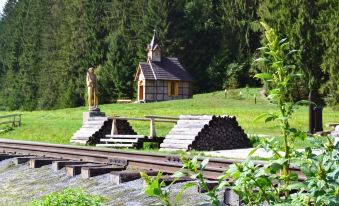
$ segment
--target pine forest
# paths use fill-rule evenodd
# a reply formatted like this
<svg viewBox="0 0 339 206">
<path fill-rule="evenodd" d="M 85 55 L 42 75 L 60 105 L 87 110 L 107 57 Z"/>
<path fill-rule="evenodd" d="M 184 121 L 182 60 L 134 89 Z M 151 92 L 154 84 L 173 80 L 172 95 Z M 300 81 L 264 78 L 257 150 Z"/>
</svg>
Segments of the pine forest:
<svg viewBox="0 0 339 206">
<path fill-rule="evenodd" d="M 304 75 L 303 81 L 294 86 L 291 100 L 305 99 L 311 91 L 318 98 L 316 102 L 339 109 L 339 57 L 338 53 L 339 37 L 339 5 L 337 0 L 184 0 L 8 0 L 0 17 L 0 110 L 29 110 L 52 109 L 81 106 L 86 102 L 86 72 L 89 67 L 94 67 L 97 75 L 101 103 L 109 103 L 121 98 L 135 98 L 136 92 L 134 77 L 139 62 L 147 58 L 146 48 L 155 30 L 162 46 L 163 55 L 177 57 L 194 78 L 193 93 L 202 93 L 231 88 L 260 86 L 261 82 L 252 77 L 262 69 L 252 65 L 253 60 L 260 55 L 258 49 L 265 40 L 260 22 L 264 22 L 274 28 L 281 38 L 286 38 L 292 43 L 289 47 L 298 49 L 298 53 L 293 60 Z"/>
</svg>

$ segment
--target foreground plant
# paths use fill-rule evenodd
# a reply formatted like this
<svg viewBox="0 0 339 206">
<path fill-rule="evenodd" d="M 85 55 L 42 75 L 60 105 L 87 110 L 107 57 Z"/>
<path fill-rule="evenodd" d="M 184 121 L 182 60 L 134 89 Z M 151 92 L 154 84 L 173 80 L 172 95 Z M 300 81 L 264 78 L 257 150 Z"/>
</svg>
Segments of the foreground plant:
<svg viewBox="0 0 339 206">
<path fill-rule="evenodd" d="M 250 154 L 248 160 L 240 164 L 232 165 L 227 174 L 235 181 L 233 189 L 239 196 L 243 202 L 249 205 L 259 205 L 266 203 L 273 205 L 285 204 L 304 205 L 334 205 L 338 203 L 338 146 L 333 146 L 333 142 L 329 137 L 325 144 L 318 144 L 318 155 L 313 154 L 311 148 L 306 148 L 305 153 L 298 152 L 293 145 L 297 139 L 306 140 L 307 137 L 305 133 L 291 126 L 289 121 L 299 103 L 291 102 L 289 96 L 293 88 L 293 84 L 301 77 L 295 65 L 291 63 L 291 57 L 297 50 L 288 50 L 289 45 L 286 39 L 279 40 L 274 30 L 264 23 L 261 23 L 265 30 L 265 36 L 268 44 L 258 49 L 262 51 L 262 56 L 254 61 L 260 65 L 263 72 L 255 76 L 263 81 L 268 88 L 269 100 L 276 105 L 277 111 L 261 115 L 257 119 L 265 118 L 265 122 L 275 121 L 281 129 L 281 135 L 283 139 L 283 145 L 280 144 L 277 138 L 265 140 L 254 149 Z M 263 165 L 254 165 L 251 160 L 251 156 L 257 149 L 262 147 L 273 154 L 271 160 Z M 299 166 L 307 179 L 302 183 L 298 182 L 299 177 L 297 173 L 293 172 L 290 167 Z"/>
<path fill-rule="evenodd" d="M 40 200 L 32 202 L 30 206 L 64 206 L 68 205 L 85 206 L 102 206 L 104 202 L 104 198 L 101 196 L 95 195 L 91 195 L 86 193 L 81 189 L 75 189 L 67 188 L 59 192 L 54 192 L 44 197 Z"/>
<path fill-rule="evenodd" d="M 211 189 L 208 185 L 203 175 L 205 169 L 210 159 L 204 159 L 203 161 L 199 161 L 197 156 L 190 158 L 185 154 L 181 154 L 181 161 L 183 165 L 181 169 L 173 174 L 172 177 L 174 178 L 170 185 L 166 187 L 165 182 L 161 181 L 162 173 L 159 172 L 156 177 L 150 177 L 145 173 L 141 172 L 141 178 L 145 181 L 146 185 L 145 192 L 148 196 L 157 198 L 159 202 L 154 205 L 162 205 L 167 206 L 176 205 L 180 205 L 180 201 L 185 191 L 192 187 L 197 187 L 206 192 L 206 194 L 209 198 L 209 202 L 214 206 L 219 206 L 220 202 L 217 194 L 229 184 L 225 180 L 227 177 L 227 175 L 221 175 L 218 179 L 216 186 Z M 169 195 L 171 191 L 171 188 L 179 179 L 189 177 L 193 180 L 184 184 L 180 190 L 175 196 L 175 200 L 171 201 Z"/>
<path fill-rule="evenodd" d="M 189 177 L 195 182 L 190 182 L 185 184 L 177 197 L 181 197 L 180 194 L 181 194 L 187 189 L 191 187 L 196 186 L 200 188 L 200 190 L 204 190 L 209 198 L 209 202 L 214 206 L 217 206 L 221 204 L 218 197 L 218 193 L 228 185 L 230 185 L 225 181 L 226 177 L 225 175 L 218 177 L 217 185 L 210 189 L 203 175 L 205 169 L 209 161 L 208 157 L 202 161 L 198 161 L 198 157 L 196 156 L 192 158 L 189 158 L 185 155 L 181 155 L 181 160 L 183 164 L 183 165 L 182 169 L 174 174 L 174 176 L 178 178 L 185 177 Z"/>
<path fill-rule="evenodd" d="M 165 182 L 161 180 L 162 174 L 161 172 L 158 172 L 157 177 L 149 176 L 144 172 L 140 172 L 141 177 L 144 181 L 146 185 L 145 190 L 145 194 L 149 196 L 149 197 L 153 197 L 157 198 L 159 202 L 153 205 L 157 205 L 170 206 L 172 205 L 170 201 L 169 195 L 171 190 L 171 186 L 176 182 L 176 180 L 172 181 L 170 185 L 166 188 L 165 189 L 166 185 Z"/>
</svg>

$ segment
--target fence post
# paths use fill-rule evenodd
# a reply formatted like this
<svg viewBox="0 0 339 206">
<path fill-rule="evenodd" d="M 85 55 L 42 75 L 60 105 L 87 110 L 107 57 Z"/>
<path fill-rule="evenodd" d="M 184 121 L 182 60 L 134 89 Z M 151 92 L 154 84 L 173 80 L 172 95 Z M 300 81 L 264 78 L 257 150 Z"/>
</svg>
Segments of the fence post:
<svg viewBox="0 0 339 206">
<path fill-rule="evenodd" d="M 18 125 L 20 128 L 21 124 L 21 114 L 19 114 L 19 125 Z"/>
<path fill-rule="evenodd" d="M 155 127 L 154 118 L 151 117 L 150 120 L 150 137 L 151 139 L 155 137 L 156 137 L 156 132 Z"/>
<path fill-rule="evenodd" d="M 117 125 L 117 121 L 114 117 L 112 123 L 111 135 L 115 135 L 118 134 L 117 128 L 116 123 Z"/>
</svg>

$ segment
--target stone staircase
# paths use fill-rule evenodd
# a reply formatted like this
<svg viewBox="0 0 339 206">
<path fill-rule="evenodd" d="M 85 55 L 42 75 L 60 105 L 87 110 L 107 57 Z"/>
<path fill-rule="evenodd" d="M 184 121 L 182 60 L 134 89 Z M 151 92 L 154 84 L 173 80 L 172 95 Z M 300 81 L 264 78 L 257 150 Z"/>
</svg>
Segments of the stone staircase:
<svg viewBox="0 0 339 206">
<path fill-rule="evenodd" d="M 121 134 L 117 134 L 115 135 L 106 135 L 106 137 L 100 139 L 100 144 L 96 144 L 96 146 L 103 147 L 122 148 L 138 148 L 142 147 L 143 142 L 146 138 L 145 136 L 141 135 L 133 135 Z"/>
<path fill-rule="evenodd" d="M 83 126 L 75 133 L 73 135 L 71 139 L 70 143 L 81 144 L 88 144 L 88 143 L 96 134 L 100 133 L 109 122 L 109 121 L 108 117 L 88 117 L 86 121 L 84 121 Z"/>
</svg>

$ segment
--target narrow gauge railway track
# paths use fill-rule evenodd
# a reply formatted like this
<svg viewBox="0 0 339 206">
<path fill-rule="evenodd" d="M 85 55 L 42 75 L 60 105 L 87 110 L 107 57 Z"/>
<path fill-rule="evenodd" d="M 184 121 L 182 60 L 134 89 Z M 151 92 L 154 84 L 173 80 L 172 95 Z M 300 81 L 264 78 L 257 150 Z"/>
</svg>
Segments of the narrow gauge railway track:
<svg viewBox="0 0 339 206">
<path fill-rule="evenodd" d="M 110 149 L 80 146 L 64 145 L 41 143 L 25 141 L 10 140 L 0 139 L 0 153 L 11 153 L 18 154 L 39 156 L 51 158 L 55 158 L 88 162 L 98 163 L 110 165 L 125 165 L 129 168 L 134 169 L 145 170 L 162 171 L 166 173 L 173 173 L 179 170 L 183 166 L 178 155 L 166 155 L 151 153 L 129 151 L 125 151 Z M 233 164 L 236 162 L 242 162 L 239 160 L 230 160 L 215 158 L 210 158 L 209 163 L 205 169 L 204 176 L 208 179 L 214 180 L 226 170 L 228 169 L 229 165 Z M 297 168 L 291 168 L 291 169 L 300 174 L 300 170 Z M 258 161 L 257 164 L 261 164 L 263 163 Z"/>
</svg>

